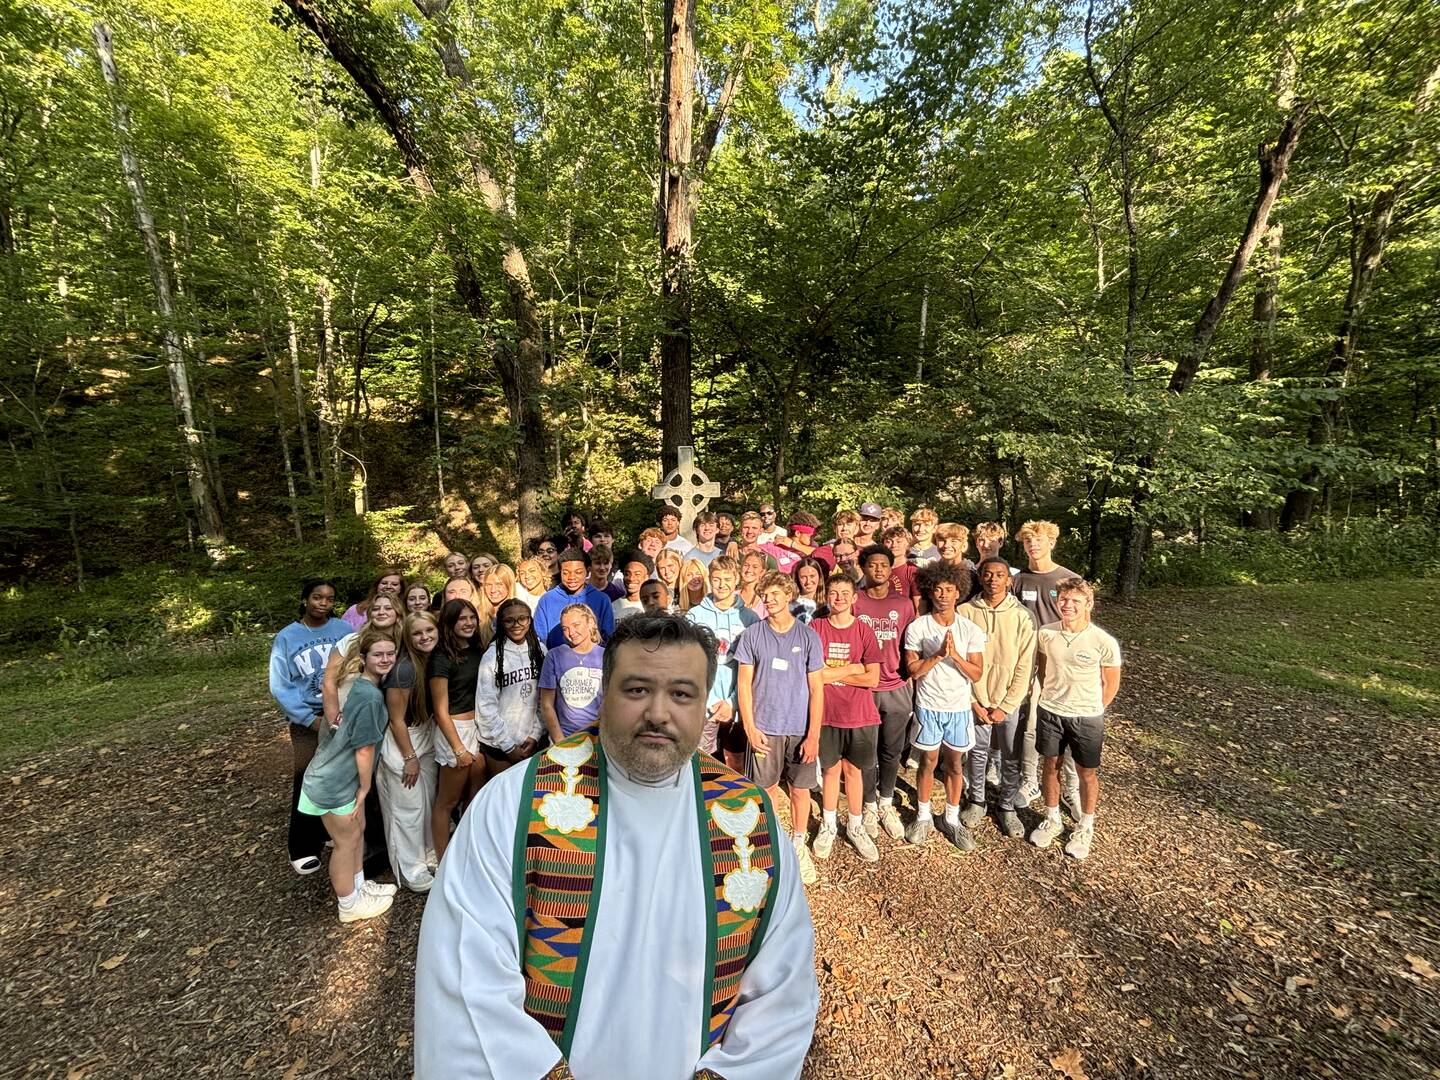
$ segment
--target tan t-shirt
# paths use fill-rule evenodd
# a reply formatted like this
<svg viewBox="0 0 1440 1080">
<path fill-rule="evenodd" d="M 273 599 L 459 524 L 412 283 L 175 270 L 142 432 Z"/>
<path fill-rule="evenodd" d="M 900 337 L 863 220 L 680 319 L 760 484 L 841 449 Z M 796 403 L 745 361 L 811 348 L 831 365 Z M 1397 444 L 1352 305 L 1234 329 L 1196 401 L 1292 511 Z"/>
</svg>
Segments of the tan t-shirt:
<svg viewBox="0 0 1440 1080">
<path fill-rule="evenodd" d="M 1074 635 L 1066 631 L 1058 621 L 1042 627 L 1038 633 L 1037 654 L 1045 657 L 1045 681 L 1039 696 L 1039 706 L 1054 714 L 1071 717 L 1093 717 L 1103 714 L 1101 667 L 1121 667 L 1121 652 L 1117 639 L 1093 623 Z"/>
</svg>

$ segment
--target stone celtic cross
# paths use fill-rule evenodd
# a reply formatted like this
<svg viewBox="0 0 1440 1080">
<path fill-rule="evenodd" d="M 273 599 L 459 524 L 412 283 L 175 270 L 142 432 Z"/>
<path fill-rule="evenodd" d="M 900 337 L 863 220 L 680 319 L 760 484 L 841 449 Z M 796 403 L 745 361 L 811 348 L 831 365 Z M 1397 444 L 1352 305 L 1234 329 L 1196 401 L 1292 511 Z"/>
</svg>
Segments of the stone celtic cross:
<svg viewBox="0 0 1440 1080">
<path fill-rule="evenodd" d="M 719 484 L 711 481 L 695 464 L 693 447 L 680 445 L 677 449 L 677 466 L 658 484 L 652 488 L 652 497 L 676 508 L 680 515 L 679 531 L 681 535 L 690 535 L 696 514 L 704 510 L 711 498 L 717 497 L 722 493 Z"/>
</svg>

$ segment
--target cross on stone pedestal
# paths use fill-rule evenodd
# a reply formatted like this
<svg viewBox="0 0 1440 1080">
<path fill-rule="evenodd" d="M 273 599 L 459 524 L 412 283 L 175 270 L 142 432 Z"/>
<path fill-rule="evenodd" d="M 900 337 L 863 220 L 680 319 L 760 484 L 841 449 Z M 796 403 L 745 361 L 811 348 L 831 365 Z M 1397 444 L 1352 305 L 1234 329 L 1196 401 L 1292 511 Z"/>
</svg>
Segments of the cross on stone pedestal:
<svg viewBox="0 0 1440 1080">
<path fill-rule="evenodd" d="M 695 464 L 693 447 L 681 446 L 677 448 L 677 466 L 659 483 L 652 488 L 652 497 L 676 508 L 680 515 L 680 535 L 690 536 L 695 516 L 706 508 L 711 498 L 718 497 L 721 493 L 720 485 L 709 480 L 708 476 Z"/>
</svg>

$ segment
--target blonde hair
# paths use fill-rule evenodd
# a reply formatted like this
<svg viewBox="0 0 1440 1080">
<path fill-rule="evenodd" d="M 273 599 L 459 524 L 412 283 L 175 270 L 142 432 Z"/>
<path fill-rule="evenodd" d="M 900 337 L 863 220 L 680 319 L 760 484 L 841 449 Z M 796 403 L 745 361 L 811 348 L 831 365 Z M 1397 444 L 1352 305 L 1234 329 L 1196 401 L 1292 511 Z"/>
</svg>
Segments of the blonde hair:
<svg viewBox="0 0 1440 1080">
<path fill-rule="evenodd" d="M 959 539 L 962 545 L 968 543 L 969 535 L 969 528 L 962 524 L 951 522 L 945 522 L 937 526 L 935 530 L 935 540 Z"/>
<path fill-rule="evenodd" d="M 467 571 L 467 577 L 448 580 L 442 592 L 442 603 L 455 599 L 464 599 L 474 605 L 476 600 L 476 588 Z M 463 587 L 464 591 L 463 596 L 458 590 L 452 593 L 452 588 Z"/>
<path fill-rule="evenodd" d="M 476 602 L 477 611 L 483 622 L 493 622 L 500 603 L 515 596 L 516 576 L 507 564 L 497 563 L 486 571 L 482 577 L 480 592 Z M 499 603 L 492 604 L 485 592 L 484 584 L 493 578 L 499 579 L 505 586 L 505 595 Z"/>
<path fill-rule="evenodd" d="M 581 614 L 587 618 L 590 626 L 590 633 L 591 641 L 597 644 L 601 642 L 601 637 L 596 616 L 593 610 L 587 605 L 583 603 L 572 603 L 565 606 L 560 613 L 560 619 L 573 612 Z"/>
<path fill-rule="evenodd" d="M 1008 531 L 1002 523 L 996 522 L 982 522 L 975 527 L 974 536 L 977 541 L 983 539 L 997 539 L 1002 541 L 1008 536 Z"/>
<path fill-rule="evenodd" d="M 832 528 L 841 524 L 854 524 L 858 526 L 861 520 L 859 514 L 852 510 L 842 509 L 833 516 L 831 522 Z"/>
<path fill-rule="evenodd" d="M 377 641 L 389 641 L 397 647 L 397 653 L 401 646 L 397 632 L 403 624 L 398 620 L 390 629 L 380 629 L 368 623 L 355 635 L 356 639 L 347 652 L 338 674 L 338 683 L 359 675 L 365 656 Z"/>
<path fill-rule="evenodd" d="M 793 601 L 798 596 L 798 587 L 796 581 L 790 575 L 778 570 L 767 571 L 767 572 L 758 582 L 756 586 L 756 594 L 762 594 L 771 587 L 780 587 L 785 591 L 788 599 Z"/>
<path fill-rule="evenodd" d="M 541 561 L 537 558 L 532 557 L 522 560 L 517 566 L 515 572 L 515 579 L 517 584 L 532 593 L 542 592 L 549 587 L 548 583 L 550 576 L 549 572 Z M 531 571 L 540 578 L 540 589 L 532 589 L 524 583 L 525 575 Z"/>
<path fill-rule="evenodd" d="M 433 614 L 427 611 L 408 614 L 403 622 L 401 649 L 410 662 L 415 677 L 410 690 L 410 711 L 418 724 L 430 721 L 427 668 L 429 654 L 422 654 L 415 649 L 411 638 L 413 627 L 425 621 L 435 628 L 437 634 L 435 647 L 439 647 L 439 622 Z"/>
<path fill-rule="evenodd" d="M 1056 587 L 1057 596 L 1067 593 L 1081 593 L 1093 602 L 1095 594 L 1095 588 L 1090 582 L 1079 576 L 1063 579 Z"/>
<path fill-rule="evenodd" d="M 1044 537 L 1054 541 L 1058 540 L 1060 531 L 1058 526 L 1051 522 L 1043 520 L 1032 520 L 1024 523 L 1017 532 L 1016 537 L 1022 544 L 1030 536 Z"/>
<path fill-rule="evenodd" d="M 932 524 L 938 524 L 939 519 L 937 513 L 931 508 L 922 506 L 913 511 L 910 517 L 912 528 L 915 522 L 928 522 Z"/>
<path fill-rule="evenodd" d="M 702 602 L 709 590 L 709 582 L 708 567 L 700 560 L 695 558 L 685 559 L 682 565 L 679 579 L 677 583 L 679 594 L 678 602 L 682 611 L 689 610 L 692 605 L 688 583 L 693 576 L 698 576 L 703 583 L 700 600 L 694 603 Z"/>
<path fill-rule="evenodd" d="M 681 587 L 681 572 L 683 565 L 683 559 L 674 549 L 665 548 L 658 553 L 655 560 L 655 576 L 665 584 L 668 590 L 675 591 Z M 660 576 L 660 568 L 663 563 L 668 564 L 673 562 L 676 572 L 676 576 L 673 583 Z"/>
</svg>

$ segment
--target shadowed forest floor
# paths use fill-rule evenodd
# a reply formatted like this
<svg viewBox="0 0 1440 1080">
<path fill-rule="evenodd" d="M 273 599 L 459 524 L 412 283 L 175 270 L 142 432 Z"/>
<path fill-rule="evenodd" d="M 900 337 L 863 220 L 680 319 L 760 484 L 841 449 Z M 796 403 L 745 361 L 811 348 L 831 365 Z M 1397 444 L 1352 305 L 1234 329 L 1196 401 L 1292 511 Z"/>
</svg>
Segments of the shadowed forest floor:
<svg viewBox="0 0 1440 1080">
<path fill-rule="evenodd" d="M 1410 583 L 1375 602 L 1333 586 L 1334 609 L 1280 591 L 1188 591 L 1098 613 L 1127 649 L 1125 683 L 1112 716 L 1095 850 L 1084 865 L 1001 838 L 988 821 L 977 828 L 978 851 L 961 857 L 938 836 L 919 850 L 881 838 L 882 862 L 864 865 L 842 840 L 811 890 L 822 1005 L 808 1077 L 1129 1077 L 1440 1077 L 1440 837 L 1430 805 L 1440 773 L 1432 693 L 1440 650 L 1423 629 L 1440 598 L 1433 584 Z M 339 927 L 323 874 L 298 880 L 283 859 L 289 747 L 264 690 L 258 657 L 252 693 L 209 716 L 189 713 L 182 742 L 154 732 L 13 758 L 0 776 L 0 963 L 7 1006 L 0 1014 L 0 1077 L 401 1077 L 409 1074 L 414 947 L 424 900 L 403 894 L 388 917 L 357 929 Z M 1321 645 L 1353 634 L 1353 650 L 1331 673 L 1253 637 L 1266 625 Z M 1399 710 L 1389 709 L 1384 681 L 1406 685 Z"/>
</svg>

